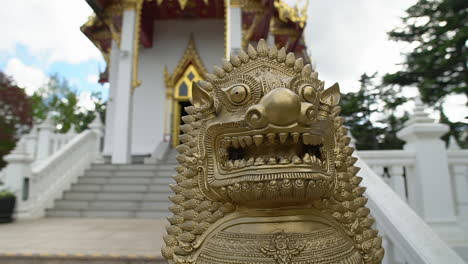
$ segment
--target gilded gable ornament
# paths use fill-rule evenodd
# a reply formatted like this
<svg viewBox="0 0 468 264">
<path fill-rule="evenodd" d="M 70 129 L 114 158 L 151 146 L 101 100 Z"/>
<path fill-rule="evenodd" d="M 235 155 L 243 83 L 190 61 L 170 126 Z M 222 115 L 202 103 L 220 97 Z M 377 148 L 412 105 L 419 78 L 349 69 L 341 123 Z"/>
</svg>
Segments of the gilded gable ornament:
<svg viewBox="0 0 468 264">
<path fill-rule="evenodd" d="M 183 118 L 181 144 L 176 149 L 181 153 L 176 157 L 180 164 L 176 169 L 178 173 L 174 178 L 177 183 L 170 186 L 176 194 L 170 197 L 174 205 L 169 208 L 174 215 L 168 218 L 170 224 L 164 237 L 166 244 L 161 253 L 171 263 L 217 264 L 221 263 L 304 264 L 309 263 L 376 264 L 381 263 L 384 253 L 377 230 L 372 228 L 374 221 L 365 205 L 368 199 L 363 196 L 365 188 L 359 185 L 362 178 L 356 175 L 360 169 L 352 165 L 357 161 L 352 155 L 353 148 L 349 146 L 350 138 L 339 114 L 340 93 L 338 83 L 327 89 L 309 64 L 304 66 L 302 58 L 296 59 L 293 53 L 286 54 L 285 49 L 268 48 L 262 39 L 256 48 L 249 46 L 247 51 L 223 61 L 222 67 L 215 66 L 212 74 L 207 74 L 205 80 L 193 84 L 191 106 L 186 108 L 188 115 Z"/>
</svg>

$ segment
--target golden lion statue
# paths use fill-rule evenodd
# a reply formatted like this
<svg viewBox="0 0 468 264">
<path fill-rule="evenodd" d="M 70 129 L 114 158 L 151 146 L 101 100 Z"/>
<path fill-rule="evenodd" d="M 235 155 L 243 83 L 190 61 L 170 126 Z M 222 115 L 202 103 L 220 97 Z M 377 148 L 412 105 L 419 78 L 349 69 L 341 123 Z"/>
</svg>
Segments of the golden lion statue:
<svg viewBox="0 0 468 264">
<path fill-rule="evenodd" d="M 170 197 L 174 204 L 170 209 L 174 214 L 169 220 L 170 225 L 164 238 L 166 244 L 161 253 L 171 263 L 218 264 L 321 263 L 354 264 L 381 263 L 384 254 L 381 238 L 372 227 L 374 221 L 365 205 L 368 199 L 362 196 L 366 188 L 358 185 L 363 179 L 355 175 L 360 169 L 352 165 L 358 160 L 351 156 L 353 149 L 339 113 L 340 90 L 337 83 L 324 91 L 324 82 L 320 81 L 310 65 L 306 65 L 292 53 L 286 54 L 285 49 L 268 48 L 265 41 L 260 40 L 256 49 L 250 45 L 247 52 L 241 51 L 238 56 L 232 56 L 230 61 L 224 60 L 222 68 L 214 66 L 214 74 L 208 74 L 205 81 L 194 83 L 192 89 L 192 106 L 186 108 L 188 116 L 183 117 L 181 144 L 176 148 L 181 154 L 176 157 L 181 165 L 176 168 L 178 173 L 174 178 L 177 183 L 170 186 L 176 194 Z"/>
</svg>

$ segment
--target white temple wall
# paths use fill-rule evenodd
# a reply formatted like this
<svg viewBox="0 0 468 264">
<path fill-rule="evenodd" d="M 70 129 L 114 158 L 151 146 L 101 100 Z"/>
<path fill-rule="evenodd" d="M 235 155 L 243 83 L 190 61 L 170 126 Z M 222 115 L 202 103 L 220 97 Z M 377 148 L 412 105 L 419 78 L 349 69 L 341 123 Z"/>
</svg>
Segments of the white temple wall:
<svg viewBox="0 0 468 264">
<path fill-rule="evenodd" d="M 220 65 L 221 59 L 224 55 L 224 21 L 221 19 L 199 19 L 197 20 L 178 20 L 156 21 L 154 27 L 154 32 L 153 47 L 149 49 L 140 48 L 139 71 L 139 78 L 142 82 L 141 86 L 136 88 L 133 99 L 133 108 L 132 155 L 146 155 L 152 153 L 163 138 L 165 114 L 167 118 L 171 118 L 170 113 L 164 113 L 166 87 L 164 81 L 164 68 L 166 65 L 170 74 L 171 74 L 182 57 L 187 46 L 191 35 L 193 36 L 197 50 L 207 70 L 211 71 L 214 64 Z"/>
</svg>

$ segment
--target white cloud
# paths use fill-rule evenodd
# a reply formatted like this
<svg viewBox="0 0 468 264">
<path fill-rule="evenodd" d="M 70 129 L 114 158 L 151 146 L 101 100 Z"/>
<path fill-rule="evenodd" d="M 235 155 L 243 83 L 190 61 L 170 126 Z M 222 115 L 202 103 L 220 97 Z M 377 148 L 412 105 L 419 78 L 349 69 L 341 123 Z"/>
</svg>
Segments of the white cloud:
<svg viewBox="0 0 468 264">
<path fill-rule="evenodd" d="M 47 82 L 48 78 L 44 72 L 37 68 L 30 66 L 26 65 L 17 58 L 11 58 L 8 62 L 5 68 L 5 73 L 11 76 L 18 86 L 25 88 L 27 94 L 30 95 L 45 83 Z"/>
<path fill-rule="evenodd" d="M 87 81 L 92 84 L 96 84 L 98 81 L 98 76 L 94 74 L 91 74 L 87 76 Z"/>
<path fill-rule="evenodd" d="M 394 72 L 400 67 L 396 64 L 402 61 L 400 53 L 405 46 L 388 40 L 387 32 L 396 26 L 400 24 L 400 17 L 404 14 L 404 10 L 416 1 L 414 0 L 396 0 L 392 1 L 382 0 L 366 0 L 352 1 L 334 0 L 326 1 L 312 0 L 309 6 L 308 15 L 309 15 L 308 24 L 305 32 L 306 42 L 313 59 L 316 64 L 320 76 L 329 84 L 339 81 L 344 92 L 357 90 L 359 86 L 358 80 L 361 74 L 366 72 L 371 73 L 377 71 L 381 73 Z"/>
<path fill-rule="evenodd" d="M 359 78 L 362 73 L 373 73 L 377 71 L 382 74 L 395 72 L 400 69 L 399 63 L 404 62 L 402 54 L 411 50 L 413 46 L 407 44 L 389 41 L 387 32 L 401 25 L 401 17 L 405 15 L 405 10 L 414 4 L 417 0 L 360 0 L 356 1 L 334 0 L 325 1 L 311 0 L 308 12 L 308 22 L 305 32 L 305 39 L 312 59 L 316 64 L 319 76 L 329 86 L 335 82 L 339 82 L 343 93 L 359 90 Z M 468 110 L 465 105 L 466 97 L 462 96 L 448 96 L 444 104 L 444 108 L 451 121 L 467 121 Z M 413 88 L 404 88 L 403 95 L 408 98 L 412 98 L 418 94 L 417 89 Z M 402 106 L 398 111 L 400 115 L 404 110 L 411 112 L 415 104 L 411 101 Z M 435 118 L 438 114 L 432 109 L 427 110 Z"/>
<path fill-rule="evenodd" d="M 90 111 L 94 111 L 95 109 L 95 105 L 91 95 L 91 92 L 87 91 L 83 92 L 82 91 L 79 95 L 78 102 L 78 106 Z"/>
<path fill-rule="evenodd" d="M 46 63 L 51 63 L 57 61 L 64 61 L 70 63 L 78 63 L 86 61 L 90 59 L 100 59 L 101 57 L 99 52 L 80 30 L 80 26 L 86 22 L 88 16 L 92 14 L 92 10 L 86 2 L 82 0 L 17 0 L 15 1 L 3 1 L 0 10 L 0 16 L 5 23 L 0 23 L 0 52 L 14 53 L 16 44 L 25 45 L 33 55 L 37 57 Z"/>
<path fill-rule="evenodd" d="M 467 100 L 466 96 L 462 95 L 449 95 L 445 100 L 443 107 L 451 122 L 463 122 L 468 123 L 468 107 L 466 106 Z"/>
</svg>

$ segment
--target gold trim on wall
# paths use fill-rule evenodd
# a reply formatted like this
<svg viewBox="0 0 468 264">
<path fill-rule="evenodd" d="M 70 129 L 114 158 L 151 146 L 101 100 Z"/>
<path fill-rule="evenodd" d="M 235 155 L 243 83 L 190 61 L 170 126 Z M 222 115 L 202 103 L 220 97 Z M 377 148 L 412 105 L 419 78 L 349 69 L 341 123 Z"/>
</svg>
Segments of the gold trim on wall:
<svg viewBox="0 0 468 264">
<path fill-rule="evenodd" d="M 182 57 L 171 75 L 165 67 L 165 73 L 164 71 L 166 90 L 166 96 L 172 97 L 174 93 L 174 87 L 177 82 L 181 77 L 190 63 L 197 69 L 199 76 L 204 76 L 207 72 L 207 71 L 200 57 L 196 48 L 195 43 L 193 36 L 191 36 L 187 47 Z"/>
<path fill-rule="evenodd" d="M 174 147 L 179 144 L 180 122 L 181 109 L 179 102 L 189 101 L 191 97 L 192 93 L 191 85 L 193 81 L 201 80 L 203 76 L 207 73 L 207 71 L 197 51 L 193 37 L 191 36 L 187 47 L 182 57 L 171 75 L 166 66 L 164 70 L 164 76 L 166 88 L 166 100 L 172 101 L 172 126 L 171 124 L 172 144 Z M 187 96 L 180 96 L 180 86 L 184 81 L 187 86 Z M 191 73 L 194 75 L 191 79 L 187 76 Z M 171 113 L 165 113 L 166 116 Z"/>
<path fill-rule="evenodd" d="M 135 26 L 134 45 L 133 58 L 132 87 L 132 91 L 133 91 L 142 84 L 138 77 L 139 63 L 140 33 L 141 29 L 140 27 L 141 21 L 141 17 L 143 2 L 143 0 L 136 0 L 135 17 Z"/>
</svg>

